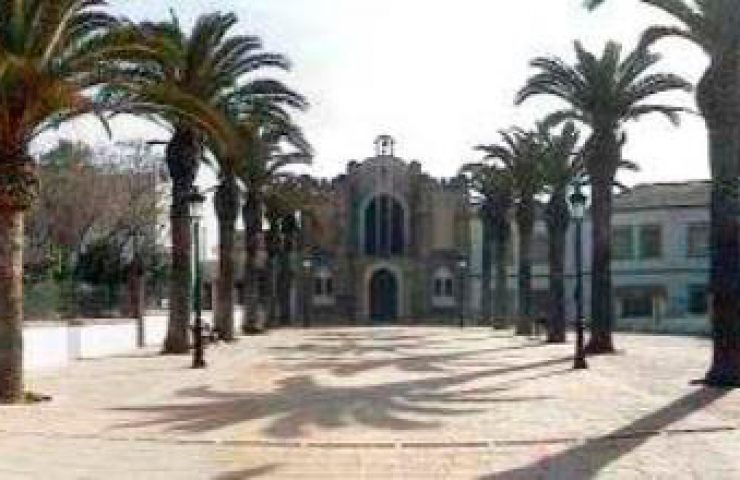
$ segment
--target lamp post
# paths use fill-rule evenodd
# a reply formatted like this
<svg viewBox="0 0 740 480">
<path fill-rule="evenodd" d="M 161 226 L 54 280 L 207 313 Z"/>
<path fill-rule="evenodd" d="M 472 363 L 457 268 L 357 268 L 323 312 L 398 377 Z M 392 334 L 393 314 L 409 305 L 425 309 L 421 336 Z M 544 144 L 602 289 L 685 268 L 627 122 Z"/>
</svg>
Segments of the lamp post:
<svg viewBox="0 0 740 480">
<path fill-rule="evenodd" d="M 313 265 L 313 259 L 308 256 L 302 260 L 303 272 L 304 299 L 303 304 L 303 324 L 304 328 L 309 328 L 311 321 L 311 273 Z"/>
<path fill-rule="evenodd" d="M 192 368 L 197 369 L 201 369 L 206 367 L 206 363 L 204 357 L 203 332 L 202 305 L 201 297 L 202 293 L 202 279 L 200 251 L 200 228 L 203 211 L 205 196 L 197 192 L 193 192 L 189 197 L 190 217 L 193 223 L 194 279 L 194 295 L 193 306 L 195 317 L 193 332 L 194 339 L 193 360 Z"/>
<path fill-rule="evenodd" d="M 576 182 L 574 192 L 570 198 L 572 209 L 572 215 L 575 221 L 575 256 L 576 278 L 575 296 L 576 310 L 576 341 L 574 361 L 574 369 L 584 369 L 588 368 L 585 356 L 584 345 L 583 293 L 582 266 L 582 225 L 585 214 L 585 210 L 587 198 L 581 191 L 581 184 Z"/>
<path fill-rule="evenodd" d="M 466 276 L 468 265 L 468 261 L 466 257 L 462 256 L 458 259 L 457 266 L 459 271 L 460 283 L 460 296 L 459 319 L 459 324 L 460 328 L 464 328 L 465 324 L 464 322 L 465 306 L 465 290 Z"/>
</svg>

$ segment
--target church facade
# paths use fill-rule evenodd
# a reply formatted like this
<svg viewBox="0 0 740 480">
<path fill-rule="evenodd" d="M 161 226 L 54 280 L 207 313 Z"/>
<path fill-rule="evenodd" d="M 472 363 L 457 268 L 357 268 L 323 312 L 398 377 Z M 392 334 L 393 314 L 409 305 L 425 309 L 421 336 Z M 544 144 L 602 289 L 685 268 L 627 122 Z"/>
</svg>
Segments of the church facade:
<svg viewBox="0 0 740 480">
<path fill-rule="evenodd" d="M 396 156 L 394 138 L 382 136 L 375 141 L 375 154 L 361 162 L 349 162 L 345 174 L 320 184 L 321 200 L 314 208 L 315 222 L 305 230 L 301 296 L 304 309 L 309 309 L 313 321 L 361 324 L 432 321 L 453 322 L 461 317 L 469 288 L 469 204 L 464 182 L 457 180 L 438 180 L 423 172 L 419 162 L 404 160 Z"/>
</svg>

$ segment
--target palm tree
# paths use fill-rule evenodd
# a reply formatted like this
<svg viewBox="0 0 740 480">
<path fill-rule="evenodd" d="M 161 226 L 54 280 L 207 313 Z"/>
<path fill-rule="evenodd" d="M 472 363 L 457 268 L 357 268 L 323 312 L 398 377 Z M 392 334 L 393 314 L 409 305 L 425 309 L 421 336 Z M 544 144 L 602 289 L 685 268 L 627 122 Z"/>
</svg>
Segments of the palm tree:
<svg viewBox="0 0 740 480">
<path fill-rule="evenodd" d="M 146 22 L 138 26 L 138 33 L 153 52 L 147 62 L 120 66 L 126 71 L 128 79 L 113 85 L 106 94 L 124 103 L 122 111 L 155 115 L 171 126 L 173 132 L 166 148 L 166 161 L 172 181 L 171 227 L 172 245 L 169 322 L 163 353 L 174 354 L 185 353 L 189 350 L 188 332 L 191 298 L 191 222 L 189 216 L 189 202 L 196 190 L 194 184 L 204 153 L 204 147 L 207 143 L 215 155 L 238 148 L 238 142 L 228 116 L 240 107 L 242 97 L 248 97 L 255 87 L 253 83 L 240 84 L 242 77 L 255 69 L 267 66 L 286 67 L 285 59 L 281 56 L 262 52 L 260 39 L 253 36 L 228 35 L 238 21 L 234 14 L 213 13 L 200 16 L 189 34 L 184 32 L 175 14 L 169 21 L 154 23 Z M 231 184 L 224 188 L 220 197 L 231 188 Z"/>
<path fill-rule="evenodd" d="M 472 163 L 464 166 L 461 171 L 467 179 L 468 187 L 481 198 L 481 212 L 483 232 L 482 253 L 482 311 L 484 318 L 488 321 L 493 321 L 494 314 L 498 320 L 508 316 L 507 267 L 507 254 L 509 250 L 510 230 L 510 213 L 513 207 L 513 194 L 510 176 L 501 167 L 484 163 Z M 493 302 L 491 296 L 491 287 L 492 265 L 495 261 L 496 266 Z"/>
<path fill-rule="evenodd" d="M 535 196 L 541 192 L 543 187 L 540 163 L 542 152 L 542 145 L 536 132 L 531 132 L 512 127 L 511 131 L 501 131 L 502 144 L 482 145 L 475 148 L 485 154 L 484 161 L 498 162 L 510 179 L 515 202 L 515 218 L 517 226 L 519 244 L 518 300 L 518 319 L 515 332 L 520 335 L 531 334 L 533 325 L 532 318 L 533 313 L 532 302 L 532 273 L 531 248 L 536 210 Z"/>
<path fill-rule="evenodd" d="M 566 238 L 570 220 L 570 213 L 567 197 L 568 189 L 580 173 L 581 167 L 574 154 L 580 136 L 573 122 L 567 122 L 559 135 L 553 135 L 544 127 L 540 133 L 545 146 L 542 162 L 542 170 L 545 187 L 549 197 L 544 216 L 548 231 L 549 289 L 549 309 L 547 329 L 547 343 L 564 343 L 566 339 L 564 267 L 565 261 Z"/>
<path fill-rule="evenodd" d="M 243 332 L 247 334 L 262 333 L 257 324 L 257 306 L 259 295 L 256 259 L 262 230 L 262 221 L 269 207 L 275 208 L 275 203 L 280 201 L 282 195 L 276 193 L 288 177 L 282 171 L 287 167 L 297 164 L 308 164 L 311 160 L 311 148 L 299 128 L 286 117 L 281 119 L 275 116 L 269 118 L 262 116 L 255 121 L 244 125 L 242 131 L 243 138 L 248 139 L 247 161 L 242 163 L 238 175 L 245 187 L 242 215 L 244 227 L 244 265 L 243 280 L 245 285 L 243 302 L 244 306 L 242 325 Z M 294 210 L 301 206 L 298 202 Z M 286 151 L 286 147 L 292 148 Z"/>
<path fill-rule="evenodd" d="M 651 113 L 662 114 L 675 124 L 679 123 L 679 114 L 683 108 L 647 102 L 656 94 L 679 90 L 690 91 L 690 84 L 678 76 L 671 74 L 652 74 L 646 73 L 662 58 L 644 48 L 638 48 L 623 58 L 621 46 L 614 42 L 608 42 L 600 58 L 585 50 L 579 42 L 575 42 L 577 61 L 571 66 L 559 58 L 535 58 L 530 65 L 540 71 L 532 76 L 516 97 L 516 103 L 520 104 L 534 95 L 545 95 L 557 97 L 568 104 L 567 108 L 551 113 L 547 121 L 556 124 L 569 119 L 587 125 L 591 131 L 584 147 L 584 167 L 590 179 L 592 190 L 592 217 L 593 229 L 591 317 L 591 336 L 586 350 L 591 354 L 614 352 L 612 337 L 613 320 L 611 266 L 611 244 L 612 189 L 618 169 L 623 165 L 621 153 L 625 139 L 624 130 L 627 123 Z"/>
<path fill-rule="evenodd" d="M 104 83 L 104 77 L 99 73 L 118 60 L 130 59 L 133 53 L 144 50 L 120 31 L 118 21 L 101 10 L 106 4 L 104 0 L 17 0 L 0 2 L 0 345 L 0 404 L 20 401 L 23 395 L 22 334 L 23 218 L 37 196 L 39 186 L 35 162 L 29 154 L 29 144 L 42 133 L 77 115 L 98 111 L 99 103 L 87 94 Z"/>
<path fill-rule="evenodd" d="M 238 181 L 239 174 L 250 169 L 249 162 L 256 161 L 248 154 L 259 149 L 259 145 L 248 145 L 256 139 L 251 133 L 256 125 L 290 123 L 288 108 L 303 110 L 309 106 L 304 98 L 291 90 L 279 81 L 270 79 L 263 75 L 246 84 L 242 79 L 240 88 L 235 93 L 225 98 L 225 114 L 230 120 L 230 137 L 238 138 L 237 142 L 225 142 L 231 147 L 224 150 L 217 144 L 212 147 L 216 154 L 220 170 L 221 181 L 214 199 L 219 227 L 219 274 L 214 315 L 214 323 L 225 340 L 233 340 L 234 308 L 233 288 L 234 278 L 235 225 L 239 214 L 240 203 Z M 278 54 L 266 55 L 253 53 L 255 44 L 243 48 L 243 61 L 248 64 L 242 70 L 244 75 L 256 73 L 263 65 L 261 58 L 268 59 L 268 66 L 275 67 Z M 287 58 L 278 63 L 283 70 L 288 68 Z"/>
<path fill-rule="evenodd" d="M 649 44 L 666 37 L 676 37 L 688 40 L 703 50 L 709 58 L 710 62 L 697 87 L 696 100 L 707 126 L 709 137 L 709 156 L 712 177 L 711 214 L 711 258 L 710 290 L 712 294 L 713 356 L 712 364 L 706 376 L 707 384 L 718 386 L 740 386 L 740 263 L 740 228 L 737 221 L 737 214 L 740 197 L 738 182 L 740 175 L 740 149 L 734 146 L 740 137 L 740 77 L 737 73 L 740 69 L 740 5 L 737 0 L 648 0 L 640 1 L 669 15 L 680 22 L 680 26 L 656 26 L 648 28 L 643 37 L 643 44 Z M 605 0 L 587 0 L 587 5 L 592 8 L 603 3 Z"/>
</svg>

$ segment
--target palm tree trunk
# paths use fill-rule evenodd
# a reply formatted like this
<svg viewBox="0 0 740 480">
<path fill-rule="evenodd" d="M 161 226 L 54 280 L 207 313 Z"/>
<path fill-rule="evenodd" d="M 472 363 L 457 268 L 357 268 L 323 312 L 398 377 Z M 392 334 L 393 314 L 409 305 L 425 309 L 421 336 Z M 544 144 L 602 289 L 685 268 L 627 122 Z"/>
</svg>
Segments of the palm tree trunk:
<svg viewBox="0 0 740 480">
<path fill-rule="evenodd" d="M 740 229 L 738 222 L 740 199 L 738 192 L 738 177 L 740 173 L 740 128 L 712 129 L 710 133 L 710 152 L 713 179 L 711 205 L 711 269 L 710 276 L 712 337 L 714 349 L 711 367 L 706 375 L 706 382 L 712 386 L 735 387 L 740 386 Z"/>
<path fill-rule="evenodd" d="M 172 238 L 171 269 L 169 292 L 169 317 L 167 333 L 162 354 L 184 354 L 189 352 L 189 327 L 191 315 L 192 275 L 191 269 L 192 255 L 192 227 L 189 212 L 189 196 L 194 192 L 194 182 L 197 174 L 199 145 L 195 133 L 186 127 L 178 127 L 167 147 L 166 160 L 173 184 L 171 212 L 171 234 Z"/>
<path fill-rule="evenodd" d="M 534 205 L 524 200 L 518 207 L 517 216 L 517 224 L 519 232 L 519 260 L 518 283 L 518 317 L 515 331 L 516 335 L 531 335 L 533 331 L 532 306 L 532 291 L 531 252 L 531 244 L 533 232 L 533 211 Z"/>
<path fill-rule="evenodd" d="M 494 292 L 495 300 L 494 299 L 495 314 L 498 319 L 504 319 L 510 315 L 508 288 L 508 278 L 507 271 L 508 263 L 507 254 L 509 246 L 510 237 L 508 224 L 503 224 L 498 226 L 495 234 L 496 238 L 494 243 L 495 249 L 495 288 Z"/>
<path fill-rule="evenodd" d="M 245 297 L 243 303 L 244 307 L 242 325 L 244 334 L 252 335 L 260 333 L 257 324 L 258 302 L 259 298 L 258 285 L 258 276 L 256 268 L 256 249 L 246 246 L 245 251 L 244 274 L 243 273 L 245 288 Z"/>
<path fill-rule="evenodd" d="M 278 288 L 277 284 L 278 262 L 282 241 L 281 227 L 282 221 L 279 215 L 268 214 L 270 227 L 265 236 L 265 244 L 267 255 L 266 264 L 264 268 L 267 289 L 266 294 L 267 328 L 274 326 L 278 318 Z"/>
<path fill-rule="evenodd" d="M 0 156 L 4 160 L 0 170 L 0 404 L 18 403 L 24 401 L 23 358 L 23 255 L 24 233 L 24 213 L 31 207 L 39 192 L 39 181 L 37 172 L 32 159 L 23 154 L 19 156 L 12 153 Z"/>
<path fill-rule="evenodd" d="M 548 247 L 549 269 L 549 311 L 547 329 L 547 343 L 564 343 L 566 338 L 564 267 L 565 260 L 566 240 L 569 214 L 564 192 L 558 195 L 554 195 L 548 207 L 548 214 L 549 242 Z"/>
<path fill-rule="evenodd" d="M 493 314 L 492 307 L 493 307 L 491 287 L 492 273 L 492 254 L 493 242 L 492 221 L 484 213 L 482 227 L 483 231 L 482 240 L 482 259 L 481 282 L 481 311 L 484 322 L 491 322 Z"/>
<path fill-rule="evenodd" d="M 260 333 L 257 324 L 257 315 L 259 291 L 258 276 L 256 269 L 256 258 L 259 245 L 259 234 L 261 227 L 261 211 L 259 199 L 250 191 L 242 208 L 243 221 L 245 226 L 245 251 L 243 271 L 244 290 L 242 328 L 245 334 L 252 335 Z"/>
<path fill-rule="evenodd" d="M 279 325 L 286 326 L 290 323 L 291 313 L 291 285 L 292 281 L 290 269 L 290 252 L 282 251 L 277 262 L 279 263 L 277 278 L 277 286 Z"/>
<path fill-rule="evenodd" d="M 22 257 L 23 235 L 23 210 L 11 207 L 0 206 L 0 404 L 22 402 L 24 394 L 23 373 L 23 340 L 22 336 L 23 318 L 23 278 L 22 274 L 23 262 Z"/>
<path fill-rule="evenodd" d="M 267 321 L 266 328 L 273 328 L 278 318 L 277 283 L 277 266 L 276 268 L 277 258 L 275 255 L 269 255 L 267 261 L 266 269 L 267 291 Z"/>
<path fill-rule="evenodd" d="M 294 281 L 294 274 L 293 269 L 294 261 L 294 253 L 297 237 L 297 226 L 294 214 L 290 214 L 284 218 L 282 223 L 283 229 L 283 241 L 280 256 L 280 270 L 278 284 L 281 321 L 281 325 L 285 326 L 289 325 L 293 317 L 292 304 L 292 293 Z"/>
<path fill-rule="evenodd" d="M 740 197 L 738 184 L 740 173 L 740 81 L 737 74 L 740 63 L 740 52 L 735 49 L 734 54 L 728 54 L 714 59 L 697 87 L 697 102 L 704 116 L 709 133 L 710 162 L 712 178 L 711 217 L 711 258 L 710 281 L 713 352 L 712 363 L 705 379 L 708 385 L 723 387 L 740 387 L 740 234 L 738 220 L 740 213 Z"/>
<path fill-rule="evenodd" d="M 215 204 L 219 228 L 219 274 L 216 284 L 217 289 L 214 316 L 214 324 L 223 340 L 228 341 L 234 341 L 234 287 L 235 265 L 235 226 L 238 215 L 239 203 L 239 193 L 235 178 L 227 177 L 220 184 L 215 197 Z"/>
<path fill-rule="evenodd" d="M 189 352 L 189 336 L 188 331 L 191 314 L 191 294 L 192 274 L 191 269 L 192 247 L 192 228 L 190 218 L 184 213 L 180 213 L 186 208 L 173 202 L 171 222 L 172 249 L 171 256 L 171 269 L 169 289 L 169 315 L 168 328 L 163 349 L 163 354 L 183 354 Z"/>
<path fill-rule="evenodd" d="M 612 200 L 611 187 L 614 180 L 607 175 L 597 176 L 592 174 L 592 193 L 593 197 L 591 218 L 592 222 L 592 283 L 591 306 L 591 335 L 585 351 L 590 354 L 614 353 L 612 334 L 614 313 L 611 271 L 611 234 Z"/>
</svg>

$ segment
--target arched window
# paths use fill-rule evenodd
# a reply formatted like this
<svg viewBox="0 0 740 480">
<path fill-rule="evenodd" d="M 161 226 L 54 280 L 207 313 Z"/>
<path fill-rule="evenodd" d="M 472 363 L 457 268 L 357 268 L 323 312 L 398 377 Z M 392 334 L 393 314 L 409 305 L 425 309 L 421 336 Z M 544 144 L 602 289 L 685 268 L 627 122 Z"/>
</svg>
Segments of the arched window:
<svg viewBox="0 0 740 480">
<path fill-rule="evenodd" d="M 398 200 L 388 195 L 380 195 L 371 200 L 365 212 L 365 251 L 367 255 L 387 256 L 396 255 L 403 255 L 404 251 L 405 237 L 404 233 L 405 225 L 405 213 L 403 207 Z"/>
</svg>

